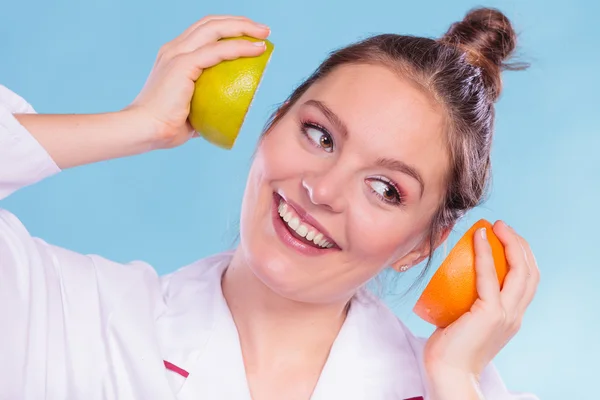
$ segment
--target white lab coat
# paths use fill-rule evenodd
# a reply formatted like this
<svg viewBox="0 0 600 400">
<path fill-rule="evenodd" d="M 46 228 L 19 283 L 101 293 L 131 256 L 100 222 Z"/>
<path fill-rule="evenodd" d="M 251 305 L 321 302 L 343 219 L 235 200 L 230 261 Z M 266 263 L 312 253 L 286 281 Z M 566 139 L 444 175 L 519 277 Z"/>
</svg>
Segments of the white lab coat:
<svg viewBox="0 0 600 400">
<path fill-rule="evenodd" d="M 97 255 L 84 255 L 54 246 L 31 236 L 16 216 L 5 210 L 0 210 L 0 321 L 0 399 L 57 399 L 181 400 L 212 399 L 250 399 L 237 331 L 221 291 L 220 278 L 228 264 L 231 254 L 223 253 L 201 260 L 160 278 L 151 266 L 142 262 L 119 264 Z M 427 398 L 422 365 L 424 339 L 416 338 L 377 298 L 362 290 L 353 301 L 347 318 L 334 344 L 313 396 L 312 400 L 354 399 L 361 400 Z M 57 173 L 59 169 L 44 149 L 14 117 L 13 113 L 35 112 L 24 99 L 0 85 L 0 199 L 23 187 Z M 536 399 L 531 395 L 509 393 L 494 368 L 490 364 L 481 377 L 482 390 L 488 400 Z"/>
</svg>

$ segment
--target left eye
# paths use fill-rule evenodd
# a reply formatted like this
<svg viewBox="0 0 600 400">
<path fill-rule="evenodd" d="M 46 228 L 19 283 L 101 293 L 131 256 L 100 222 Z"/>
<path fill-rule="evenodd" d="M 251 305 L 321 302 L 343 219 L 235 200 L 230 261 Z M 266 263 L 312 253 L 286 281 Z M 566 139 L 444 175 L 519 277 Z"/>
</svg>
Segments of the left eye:
<svg viewBox="0 0 600 400">
<path fill-rule="evenodd" d="M 323 129 L 312 124 L 302 124 L 302 130 L 306 137 L 311 141 L 313 145 L 324 150 L 328 152 L 332 152 L 334 147 L 333 140 L 330 134 Z"/>
<path fill-rule="evenodd" d="M 374 193 L 384 201 L 390 203 L 395 204 L 399 204 L 401 201 L 401 197 L 398 191 L 391 182 L 389 183 L 379 179 L 368 180 L 368 183 Z"/>
</svg>

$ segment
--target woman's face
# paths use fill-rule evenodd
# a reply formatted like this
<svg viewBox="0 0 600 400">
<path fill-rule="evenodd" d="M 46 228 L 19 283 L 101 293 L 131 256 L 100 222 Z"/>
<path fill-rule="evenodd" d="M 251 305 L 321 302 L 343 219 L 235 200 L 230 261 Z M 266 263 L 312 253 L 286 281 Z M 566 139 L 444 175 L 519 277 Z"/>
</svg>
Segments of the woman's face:
<svg viewBox="0 0 600 400">
<path fill-rule="evenodd" d="M 289 299 L 306 302 L 330 302 L 347 300 L 362 286 L 387 266 L 414 265 L 427 253 L 427 228 L 442 198 L 445 176 L 449 162 L 444 140 L 444 115 L 433 100 L 414 85 L 383 66 L 361 65 L 343 65 L 311 87 L 264 138 L 258 149 L 249 176 L 243 202 L 241 221 L 241 248 L 251 270 L 271 290 Z"/>
</svg>

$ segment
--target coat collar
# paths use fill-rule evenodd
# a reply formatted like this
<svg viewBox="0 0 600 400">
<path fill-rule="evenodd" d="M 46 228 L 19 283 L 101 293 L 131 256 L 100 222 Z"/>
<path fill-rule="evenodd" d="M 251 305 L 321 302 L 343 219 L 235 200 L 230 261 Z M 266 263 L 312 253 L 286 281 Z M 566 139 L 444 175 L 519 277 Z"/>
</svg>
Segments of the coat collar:
<svg viewBox="0 0 600 400">
<path fill-rule="evenodd" d="M 176 385 L 179 398 L 223 398 L 250 399 L 239 340 L 235 326 L 221 290 L 221 278 L 231 259 L 231 253 L 227 252 L 200 261 L 162 278 L 166 309 L 157 322 L 164 358 L 168 361 L 188 371 L 189 375 L 186 380 Z M 418 350 L 414 347 L 420 345 L 417 340 L 389 309 L 377 298 L 365 290 L 361 290 L 352 301 L 347 318 L 334 343 L 311 400 L 327 400 L 335 398 L 358 399 L 408 399 L 424 396 L 422 364 Z"/>
</svg>

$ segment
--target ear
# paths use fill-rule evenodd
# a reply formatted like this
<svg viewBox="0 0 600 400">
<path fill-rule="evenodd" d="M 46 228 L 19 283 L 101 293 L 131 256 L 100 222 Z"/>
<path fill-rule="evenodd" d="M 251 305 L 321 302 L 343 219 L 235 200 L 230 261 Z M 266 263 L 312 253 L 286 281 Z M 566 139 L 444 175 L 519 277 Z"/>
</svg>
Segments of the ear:
<svg viewBox="0 0 600 400">
<path fill-rule="evenodd" d="M 416 248 L 400 259 L 393 263 L 392 263 L 391 267 L 398 272 L 405 272 L 412 267 L 417 265 L 423 261 L 427 258 L 430 252 L 430 248 L 429 241 L 424 241 L 421 246 Z M 450 226 L 444 230 L 436 242 L 433 248 L 436 248 L 440 245 L 445 241 L 446 241 L 451 231 L 453 226 Z"/>
</svg>

